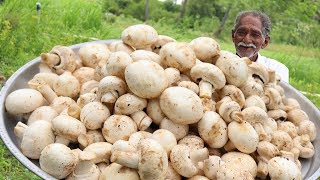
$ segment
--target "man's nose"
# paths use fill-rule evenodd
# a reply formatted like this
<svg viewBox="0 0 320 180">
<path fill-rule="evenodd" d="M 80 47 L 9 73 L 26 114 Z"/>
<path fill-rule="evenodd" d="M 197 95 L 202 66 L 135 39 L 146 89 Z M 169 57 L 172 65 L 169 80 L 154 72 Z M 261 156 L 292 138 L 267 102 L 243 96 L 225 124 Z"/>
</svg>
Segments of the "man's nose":
<svg viewBox="0 0 320 180">
<path fill-rule="evenodd" d="M 252 38 L 250 34 L 251 33 L 247 33 L 243 38 L 243 41 L 246 43 L 251 43 L 252 42 Z"/>
</svg>

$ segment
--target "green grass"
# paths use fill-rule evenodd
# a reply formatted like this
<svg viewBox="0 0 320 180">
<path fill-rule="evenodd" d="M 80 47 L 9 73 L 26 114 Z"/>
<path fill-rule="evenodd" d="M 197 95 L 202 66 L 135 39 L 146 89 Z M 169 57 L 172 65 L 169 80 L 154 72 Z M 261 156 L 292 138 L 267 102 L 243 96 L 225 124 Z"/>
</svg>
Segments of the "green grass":
<svg viewBox="0 0 320 180">
<path fill-rule="evenodd" d="M 45 0 L 41 1 L 42 7 L 40 24 L 38 24 L 38 19 L 34 1 L 23 1 L 7 0 L 0 7 L 0 77 L 9 78 L 16 70 L 27 62 L 39 56 L 41 52 L 48 52 L 55 45 L 70 45 L 90 41 L 91 37 L 101 39 L 119 39 L 123 29 L 130 25 L 144 23 L 131 17 L 122 16 L 105 16 L 103 10 L 103 5 L 97 0 L 77 0 L 73 1 L 55 0 L 56 1 Z M 320 94 L 320 78 L 319 74 L 320 60 L 320 50 L 279 44 L 271 44 L 261 53 L 267 56 L 280 61 L 286 65 L 290 71 L 290 83 L 299 90 L 312 93 L 306 96 L 320 109 L 320 97 L 312 96 L 315 93 Z M 29 171 L 17 160 L 8 151 L 0 140 L 0 179 L 37 179 L 36 175 Z M 210 36 L 210 34 L 204 33 L 190 29 L 175 26 L 174 22 L 167 22 L 164 20 L 157 22 L 148 21 L 160 34 L 171 36 L 179 41 L 188 42 L 197 37 L 202 36 Z M 222 49 L 233 52 L 234 48 L 231 41 L 216 40 L 220 43 Z M 0 79 L 0 89 L 3 83 Z"/>
</svg>

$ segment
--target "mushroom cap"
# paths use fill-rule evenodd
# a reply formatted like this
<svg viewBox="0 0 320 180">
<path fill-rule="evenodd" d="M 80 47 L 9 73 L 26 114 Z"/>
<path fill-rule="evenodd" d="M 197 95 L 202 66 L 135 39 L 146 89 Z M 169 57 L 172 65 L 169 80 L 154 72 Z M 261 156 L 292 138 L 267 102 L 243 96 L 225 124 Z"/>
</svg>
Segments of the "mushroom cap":
<svg viewBox="0 0 320 180">
<path fill-rule="evenodd" d="M 41 151 L 48 145 L 54 143 L 55 136 L 54 136 L 51 123 L 44 120 L 38 120 L 31 124 L 24 132 L 23 137 L 21 143 L 21 150 L 23 154 L 29 158 L 34 159 L 39 159 Z M 38 130 L 41 129 L 41 131 Z"/>
<path fill-rule="evenodd" d="M 69 107 L 73 104 L 76 104 L 75 100 L 73 100 L 73 99 L 69 97 L 60 96 L 56 98 L 55 98 L 50 105 L 50 107 L 51 107 L 59 114 L 64 110 Z"/>
<path fill-rule="evenodd" d="M 147 100 L 139 97 L 133 94 L 128 93 L 123 95 L 118 98 L 115 104 L 114 113 L 117 114 L 129 115 L 134 113 L 135 112 L 140 111 L 147 107 Z"/>
<path fill-rule="evenodd" d="M 128 53 L 126 54 L 130 54 L 135 50 L 132 47 L 126 44 L 122 41 L 113 41 L 115 42 L 111 42 L 108 46 L 108 47 L 111 52 L 115 52 L 122 51 Z"/>
<path fill-rule="evenodd" d="M 203 169 L 205 176 L 211 179 L 216 179 L 217 173 L 218 170 L 220 166 L 224 163 L 219 156 L 212 155 L 214 156 L 209 156 L 209 158 L 205 160 L 204 161 Z"/>
<path fill-rule="evenodd" d="M 110 54 L 110 50 L 108 48 L 106 44 L 96 43 L 89 43 L 79 48 L 78 54 L 80 58 L 83 65 L 88 67 L 95 68 L 97 68 L 96 67 L 100 61 L 106 61 Z"/>
<path fill-rule="evenodd" d="M 191 81 L 181 81 L 176 85 L 178 86 L 187 88 L 193 91 L 197 94 L 199 94 L 199 86 L 195 83 Z"/>
<path fill-rule="evenodd" d="M 116 76 L 107 76 L 100 80 L 98 87 L 98 91 L 97 93 L 99 101 L 105 94 L 110 93 L 117 97 L 113 97 L 112 102 L 107 102 L 110 103 L 114 103 L 119 96 L 123 95 L 126 91 L 127 90 L 126 83 L 120 78 Z M 115 93 L 116 93 L 116 95 L 112 94 Z"/>
<path fill-rule="evenodd" d="M 133 62 L 135 62 L 141 60 L 149 60 L 155 62 L 160 65 L 162 64 L 161 61 L 161 57 L 157 54 L 153 52 L 145 50 L 137 50 L 135 51 L 130 54 L 131 59 L 132 57 Z"/>
<path fill-rule="evenodd" d="M 263 65 L 259 63 L 255 62 L 250 62 L 252 63 L 247 66 L 249 67 L 248 70 L 250 71 L 248 71 L 250 75 L 251 76 L 258 79 L 260 81 L 264 84 L 267 84 L 269 81 L 269 76 L 268 69 Z"/>
<path fill-rule="evenodd" d="M 95 80 L 92 80 L 88 81 L 82 84 L 80 90 L 80 95 L 91 92 L 93 90 L 98 88 L 99 82 Z"/>
<path fill-rule="evenodd" d="M 28 120 L 27 124 L 30 125 L 34 122 L 40 120 L 45 120 L 49 122 L 57 116 L 58 116 L 58 114 L 52 107 L 48 106 L 40 106 L 31 113 L 28 119 Z"/>
<path fill-rule="evenodd" d="M 58 143 L 54 143 L 47 146 L 42 150 L 39 161 L 41 169 L 58 179 L 62 179 L 64 178 L 73 171 L 75 167 L 77 162 L 77 158 L 70 148 L 62 144 Z"/>
<path fill-rule="evenodd" d="M 298 137 L 298 129 L 292 122 L 288 121 L 277 121 L 277 128 L 278 126 L 277 130 L 283 131 L 288 133 L 292 139 L 296 137 L 297 135 Z"/>
<path fill-rule="evenodd" d="M 104 123 L 102 130 L 103 135 L 107 142 L 112 143 L 113 143 L 120 139 L 124 140 L 128 140 L 131 134 L 137 132 L 137 126 L 135 122 L 129 117 L 125 115 L 112 115 L 108 117 Z"/>
<path fill-rule="evenodd" d="M 253 107 L 249 107 L 242 110 L 243 118 L 243 120 L 248 122 L 252 125 L 253 125 L 257 123 L 261 123 L 263 125 L 265 124 L 268 118 L 268 115 L 266 111 L 265 111 L 259 107 L 251 106 Z"/>
<path fill-rule="evenodd" d="M 44 99 L 42 95 L 39 91 L 33 89 L 29 89 L 25 88 L 27 89 L 19 89 L 12 92 L 6 97 L 5 104 L 6 109 L 10 114 L 15 115 L 24 114 L 29 113 L 33 111 L 44 104 Z"/>
<path fill-rule="evenodd" d="M 81 67 L 77 69 L 72 73 L 74 77 L 76 77 L 81 85 L 88 81 L 94 80 L 94 77 L 95 69 L 94 69 L 90 67 Z"/>
<path fill-rule="evenodd" d="M 222 155 L 221 160 L 224 161 L 227 168 L 234 169 L 234 170 L 242 172 L 243 171 L 248 171 L 253 176 L 251 177 L 256 177 L 257 171 L 257 165 L 254 159 L 249 155 L 244 153 L 238 152 L 229 152 Z"/>
<path fill-rule="evenodd" d="M 159 128 L 162 129 L 166 129 L 173 133 L 175 136 L 177 140 L 179 140 L 186 136 L 188 134 L 189 130 L 189 125 L 184 125 L 175 123 L 167 118 L 164 118 L 160 123 Z"/>
<path fill-rule="evenodd" d="M 177 42 L 169 42 L 162 47 L 159 53 L 160 56 L 162 60 L 163 65 L 167 67 L 173 67 L 177 69 L 181 72 L 185 72 L 191 69 L 196 63 L 196 56 L 192 49 L 188 44 L 189 43 Z"/>
<path fill-rule="evenodd" d="M 215 65 L 224 73 L 227 83 L 230 84 L 234 85 L 238 87 L 239 87 L 247 81 L 248 77 L 248 67 L 246 61 L 247 58 L 246 57 L 242 58 L 236 57 L 237 58 L 234 57 L 230 58 L 220 58 L 217 60 Z"/>
<path fill-rule="evenodd" d="M 92 152 L 96 154 L 96 158 L 92 161 L 96 164 L 102 162 L 109 162 L 109 161 L 111 154 L 112 144 L 111 144 L 107 142 L 96 142 L 87 146 L 83 151 L 88 151 Z"/>
<path fill-rule="evenodd" d="M 225 122 L 220 116 L 220 115 L 215 112 L 211 111 L 206 111 L 203 116 L 201 120 L 198 123 L 198 130 L 199 134 L 204 141 L 212 148 L 220 148 L 224 146 L 227 143 L 228 139 L 227 126 Z"/>
<path fill-rule="evenodd" d="M 272 133 L 272 138 L 270 142 L 276 146 L 279 150 L 290 151 L 293 147 L 293 141 L 291 137 L 288 133 L 284 131 L 277 130 Z"/>
<path fill-rule="evenodd" d="M 108 57 L 106 64 L 101 68 L 104 68 L 104 72 L 105 70 L 108 75 L 116 76 L 122 79 L 126 78 L 125 77 L 124 73 L 127 66 L 133 62 L 133 60 L 130 56 L 130 55 L 125 52 L 121 51 L 117 51 L 119 52 L 114 52 L 110 54 L 109 59 Z"/>
<path fill-rule="evenodd" d="M 233 85 L 225 85 L 221 90 L 220 92 L 219 90 L 219 94 L 221 99 L 226 96 L 232 97 L 231 98 L 231 99 L 239 104 L 242 109 L 245 103 L 245 97 L 242 91 L 237 87 Z"/>
<path fill-rule="evenodd" d="M 81 122 L 85 125 L 87 129 L 89 129 L 93 130 L 98 129 L 102 127 L 105 120 L 110 116 L 110 112 L 108 108 L 103 104 L 100 102 L 91 102 L 87 104 L 81 109 L 80 118 Z"/>
<path fill-rule="evenodd" d="M 301 179 L 301 172 L 300 170 L 294 162 L 284 157 L 278 157 L 275 157 L 268 161 L 268 167 L 269 175 L 271 179 Z"/>
<path fill-rule="evenodd" d="M 287 119 L 297 126 L 303 121 L 305 120 L 309 120 L 309 117 L 306 112 L 300 109 L 294 109 L 287 112 Z"/>
<path fill-rule="evenodd" d="M 158 38 L 157 39 L 151 46 L 152 51 L 158 54 L 159 54 L 159 52 L 164 45 L 170 42 L 176 42 L 176 40 L 168 36 L 164 35 L 158 35 Z"/>
<path fill-rule="evenodd" d="M 298 127 L 298 134 L 301 135 L 305 134 L 309 135 L 310 140 L 311 142 L 315 140 L 317 135 L 317 130 L 315 125 L 312 121 L 308 120 L 310 121 L 304 121 L 300 122 L 299 126 Z"/>
<path fill-rule="evenodd" d="M 267 141 L 260 141 L 257 148 L 257 151 L 259 155 L 265 158 L 267 158 L 267 160 L 268 160 L 280 154 L 280 152 L 276 146 L 271 143 Z"/>
<path fill-rule="evenodd" d="M 167 171 L 168 167 L 168 158 L 166 150 L 155 140 L 147 138 L 148 139 L 142 139 L 139 144 L 138 149 L 140 156 L 138 168 L 138 172 L 142 180 L 147 179 L 164 179 L 166 176 Z"/>
<path fill-rule="evenodd" d="M 184 145 L 179 145 L 179 144 L 175 146 L 174 146 L 170 154 L 170 161 L 172 166 L 176 172 L 185 177 L 191 177 L 197 174 L 198 172 L 198 168 L 195 166 L 190 158 L 190 150 L 188 146 Z"/>
<path fill-rule="evenodd" d="M 156 125 L 160 125 L 160 122 L 165 118 L 165 114 L 162 111 L 160 107 L 160 103 L 158 98 L 154 98 L 156 99 L 149 99 L 148 102 L 146 110 L 148 116 L 152 119 L 153 123 L 158 124 Z"/>
<path fill-rule="evenodd" d="M 141 61 L 134 62 L 127 66 L 125 70 L 125 79 L 129 89 L 136 95 L 142 98 L 155 98 L 159 96 L 168 85 L 167 78 L 166 78 L 164 69 L 158 64 L 154 62 L 145 60 L 139 60 Z"/>
<path fill-rule="evenodd" d="M 168 130 L 164 129 L 159 129 L 155 131 L 154 131 L 151 137 L 151 139 L 153 139 L 157 141 L 158 143 L 162 145 L 162 147 L 166 150 L 168 157 L 170 154 L 171 150 L 177 143 L 177 141 L 174 134 Z"/>
<path fill-rule="evenodd" d="M 200 136 L 194 135 L 188 134 L 190 135 L 187 135 L 178 141 L 178 144 L 182 144 L 188 146 L 191 151 L 196 150 L 198 150 L 204 148 L 204 140 L 199 137 Z"/>
<path fill-rule="evenodd" d="M 139 174 L 138 174 L 137 170 L 123 166 L 119 164 L 115 163 L 112 163 L 104 169 L 101 173 L 99 180 L 108 180 L 106 179 L 121 180 L 127 179 L 134 180 L 140 180 Z"/>
<path fill-rule="evenodd" d="M 83 123 L 76 119 L 70 116 L 64 115 L 60 115 L 56 117 L 51 121 L 52 123 L 52 128 L 55 134 L 63 137 L 73 142 L 77 142 L 77 139 L 80 134 L 86 134 L 86 128 Z"/>
<path fill-rule="evenodd" d="M 58 45 L 56 46 L 54 46 L 51 51 L 47 54 L 41 54 L 41 62 L 43 62 L 46 64 L 55 72 L 60 75 L 66 71 L 73 72 L 76 68 L 75 54 L 73 50 L 69 47 Z M 57 57 L 59 60 L 60 61 L 56 64 L 51 62 L 51 61 L 50 57 L 47 56 L 51 54 L 57 56 Z"/>
<path fill-rule="evenodd" d="M 203 108 L 201 100 L 197 94 L 196 94 L 192 91 L 186 88 L 182 87 L 169 87 L 161 94 L 160 99 L 160 106 L 164 114 L 171 120 L 175 123 L 186 125 L 186 124 L 190 124 L 198 122 L 202 117 L 203 115 Z"/>
<path fill-rule="evenodd" d="M 232 122 L 228 124 L 228 136 L 230 140 L 238 150 L 244 153 L 253 153 L 257 148 L 259 140 L 259 137 L 256 131 L 250 123 L 246 121 L 242 121 L 241 123 L 235 122 L 237 121 L 232 121 Z"/>
<path fill-rule="evenodd" d="M 52 89 L 53 87 L 53 82 L 57 81 L 55 80 L 60 76 L 55 73 L 49 73 L 41 72 L 43 73 L 39 73 L 35 74 L 33 78 L 29 81 L 28 82 L 29 87 L 33 89 L 37 89 L 37 85 L 38 86 L 45 83 L 49 85 Z"/>
<path fill-rule="evenodd" d="M 195 53 L 197 58 L 202 61 L 205 62 L 212 63 L 214 58 L 219 54 L 220 50 L 220 45 L 213 39 L 209 37 L 199 37 L 195 39 L 194 39 L 189 43 L 191 47 Z"/>
<path fill-rule="evenodd" d="M 255 106 L 259 107 L 265 111 L 267 111 L 267 109 L 263 100 L 260 96 L 256 95 L 251 95 L 245 99 L 245 103 L 243 108 L 245 108 Z"/>
<path fill-rule="evenodd" d="M 70 73 L 71 72 L 66 71 L 57 78 L 57 79 L 53 84 L 53 89 L 56 93 L 58 96 L 62 96 L 71 97 L 71 98 L 75 97 L 79 94 L 80 90 L 80 83 L 78 79 Z"/>
<path fill-rule="evenodd" d="M 158 34 L 156 30 L 152 27 L 148 25 L 142 24 L 137 24 L 128 27 L 122 31 L 121 38 L 123 42 L 137 49 L 142 49 L 148 47 L 149 47 L 157 40 L 158 36 Z"/>
<path fill-rule="evenodd" d="M 213 87 L 215 89 L 220 89 L 224 87 L 226 83 L 226 80 L 224 75 L 222 71 L 216 66 L 212 64 L 208 63 L 199 63 L 201 64 L 197 64 L 191 68 L 190 74 L 192 79 L 196 82 L 199 83 L 201 79 L 202 80 L 209 82 Z"/>
<path fill-rule="evenodd" d="M 246 97 L 248 97 L 252 95 L 262 96 L 264 93 L 264 89 L 262 85 L 262 84 L 256 82 L 253 78 L 249 76 L 247 81 L 243 83 L 240 87 L 241 90 L 245 96 Z"/>
</svg>

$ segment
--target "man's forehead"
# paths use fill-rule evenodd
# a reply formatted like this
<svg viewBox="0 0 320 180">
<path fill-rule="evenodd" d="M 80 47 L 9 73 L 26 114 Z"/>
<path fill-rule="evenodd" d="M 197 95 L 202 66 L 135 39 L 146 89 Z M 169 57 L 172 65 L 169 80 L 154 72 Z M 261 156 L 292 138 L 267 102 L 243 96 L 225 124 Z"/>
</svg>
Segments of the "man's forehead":
<svg viewBox="0 0 320 180">
<path fill-rule="evenodd" d="M 238 29 L 249 28 L 253 30 L 260 31 L 262 30 L 262 23 L 260 18 L 259 17 L 255 17 L 250 15 L 245 16 L 241 17 L 239 24 Z"/>
</svg>

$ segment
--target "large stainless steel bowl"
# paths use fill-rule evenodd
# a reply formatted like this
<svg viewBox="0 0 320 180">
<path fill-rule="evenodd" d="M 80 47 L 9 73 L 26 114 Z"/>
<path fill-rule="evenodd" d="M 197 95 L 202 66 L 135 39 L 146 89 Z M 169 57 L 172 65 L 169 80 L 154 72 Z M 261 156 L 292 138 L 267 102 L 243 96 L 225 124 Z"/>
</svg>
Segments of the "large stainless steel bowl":
<svg viewBox="0 0 320 180">
<path fill-rule="evenodd" d="M 0 135 L 4 143 L 12 154 L 25 166 L 30 170 L 39 176 L 44 179 L 54 179 L 54 178 L 42 170 L 40 168 L 38 161 L 27 159 L 21 152 L 19 148 L 19 143 L 16 137 L 13 132 L 14 127 L 20 119 L 12 116 L 7 113 L 5 109 L 4 103 L 6 98 L 8 94 L 15 90 L 27 87 L 27 83 L 35 74 L 39 72 L 38 66 L 40 62 L 40 58 L 39 57 L 31 61 L 26 64 L 18 70 L 10 77 L 1 90 L 0 99 Z M 290 85 L 286 83 L 281 83 L 281 85 L 284 89 L 287 97 L 292 97 L 298 100 L 300 104 L 302 109 L 307 113 L 311 121 L 315 123 L 317 130 L 320 130 L 320 113 L 318 109 L 304 96 Z M 302 175 L 303 179 L 309 179 L 313 180 L 320 177 L 320 132 L 318 132 L 316 139 L 313 143 L 315 148 L 315 154 L 312 159 L 301 160 L 302 166 Z M 80 47 L 86 44 L 92 42 L 83 43 L 71 46 L 71 47 L 76 53 Z M 108 44 L 116 40 L 105 40 L 103 41 L 94 41 L 97 42 Z"/>
</svg>

